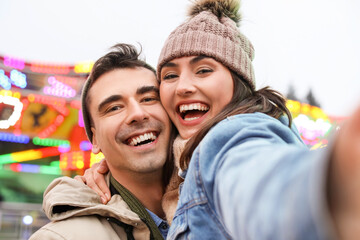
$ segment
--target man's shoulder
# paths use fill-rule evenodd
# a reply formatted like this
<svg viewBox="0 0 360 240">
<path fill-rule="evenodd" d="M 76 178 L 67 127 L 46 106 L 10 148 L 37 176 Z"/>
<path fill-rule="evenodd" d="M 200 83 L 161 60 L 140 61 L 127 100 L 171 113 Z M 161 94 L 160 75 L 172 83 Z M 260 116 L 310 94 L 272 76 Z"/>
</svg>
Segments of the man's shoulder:
<svg viewBox="0 0 360 240">
<path fill-rule="evenodd" d="M 89 239 L 87 240 L 96 239 L 121 239 L 118 235 L 113 229 L 110 224 L 106 219 L 106 218 L 95 215 L 91 215 L 89 216 L 85 216 L 73 217 L 60 221 L 53 221 L 47 224 L 41 228 L 31 236 L 29 240 L 36 240 L 51 239 L 55 240 L 76 239 Z"/>
<path fill-rule="evenodd" d="M 61 177 L 52 181 L 45 191 L 43 201 L 43 208 L 47 217 L 51 220 L 60 220 L 61 218 L 57 218 L 59 211 L 54 211 L 54 208 L 58 208 L 58 206 L 64 206 L 79 207 L 84 208 L 93 206 L 101 203 L 100 198 L 96 193 L 83 183 L 71 178 L 67 177 Z M 62 214 L 62 218 L 65 216 Z"/>
</svg>

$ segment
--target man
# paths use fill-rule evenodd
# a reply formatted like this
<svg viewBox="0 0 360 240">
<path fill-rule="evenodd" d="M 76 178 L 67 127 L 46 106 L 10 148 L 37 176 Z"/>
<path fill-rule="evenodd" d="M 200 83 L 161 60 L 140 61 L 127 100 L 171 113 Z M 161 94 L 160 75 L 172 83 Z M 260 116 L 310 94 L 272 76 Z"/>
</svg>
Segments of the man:
<svg viewBox="0 0 360 240">
<path fill-rule="evenodd" d="M 160 102 L 158 86 L 154 70 L 144 62 L 138 59 L 139 54 L 133 46 L 124 44 L 114 45 L 115 50 L 102 57 L 96 62 L 88 79 L 84 86 L 82 97 L 82 104 L 85 128 L 89 139 L 93 145 L 92 149 L 93 153 L 103 152 L 110 170 L 106 180 L 110 187 L 112 196 L 108 204 L 103 205 L 99 196 L 82 182 L 66 177 L 55 179 L 45 191 L 43 209 L 52 222 L 44 226 L 32 236 L 30 240 L 41 239 L 159 239 L 166 238 L 168 224 L 161 219 L 165 217 L 161 205 L 161 200 L 173 169 L 168 151 L 171 134 L 171 123 Z"/>
</svg>

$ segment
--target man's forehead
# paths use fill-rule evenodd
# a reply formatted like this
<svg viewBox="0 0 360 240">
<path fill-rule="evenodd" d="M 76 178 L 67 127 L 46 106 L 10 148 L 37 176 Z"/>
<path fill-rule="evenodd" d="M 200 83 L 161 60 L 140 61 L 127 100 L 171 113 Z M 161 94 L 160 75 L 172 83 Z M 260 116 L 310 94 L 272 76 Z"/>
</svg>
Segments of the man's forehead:
<svg viewBox="0 0 360 240">
<path fill-rule="evenodd" d="M 97 79 L 92 86 L 89 91 L 89 96 L 93 99 L 97 99 L 99 101 L 112 95 L 120 95 L 123 97 L 137 95 L 142 94 L 146 92 L 153 91 L 158 91 L 159 84 L 154 73 L 146 68 L 135 68 L 133 69 L 116 69 L 104 74 Z"/>
</svg>

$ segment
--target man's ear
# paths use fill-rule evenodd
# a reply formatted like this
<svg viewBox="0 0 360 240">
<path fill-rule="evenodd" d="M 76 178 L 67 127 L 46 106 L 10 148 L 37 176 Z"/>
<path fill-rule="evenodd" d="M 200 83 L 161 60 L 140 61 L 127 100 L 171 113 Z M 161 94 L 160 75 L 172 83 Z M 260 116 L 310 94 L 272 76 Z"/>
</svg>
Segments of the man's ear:
<svg viewBox="0 0 360 240">
<path fill-rule="evenodd" d="M 100 146 L 98 144 L 96 139 L 96 135 L 95 131 L 96 132 L 94 127 L 91 127 L 92 135 L 93 133 L 92 140 L 92 152 L 95 154 L 99 154 L 97 153 L 101 152 Z"/>
</svg>

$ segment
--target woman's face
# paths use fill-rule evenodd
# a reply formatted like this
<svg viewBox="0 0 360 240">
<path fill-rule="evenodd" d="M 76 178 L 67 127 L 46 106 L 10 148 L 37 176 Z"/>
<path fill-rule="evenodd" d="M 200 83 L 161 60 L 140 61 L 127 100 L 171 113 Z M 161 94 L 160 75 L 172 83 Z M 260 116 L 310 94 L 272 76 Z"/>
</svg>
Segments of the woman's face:
<svg viewBox="0 0 360 240">
<path fill-rule="evenodd" d="M 187 139 L 194 135 L 197 131 L 201 129 L 204 123 L 216 116 L 232 99 L 234 86 L 230 71 L 222 64 L 211 58 L 203 56 L 192 56 L 188 57 L 183 57 L 174 59 L 166 63 L 161 70 L 160 98 L 163 105 L 169 116 L 177 128 L 182 138 Z"/>
</svg>

